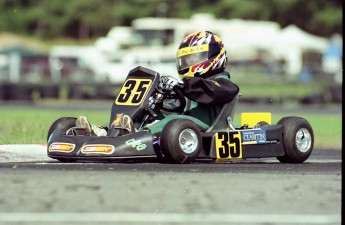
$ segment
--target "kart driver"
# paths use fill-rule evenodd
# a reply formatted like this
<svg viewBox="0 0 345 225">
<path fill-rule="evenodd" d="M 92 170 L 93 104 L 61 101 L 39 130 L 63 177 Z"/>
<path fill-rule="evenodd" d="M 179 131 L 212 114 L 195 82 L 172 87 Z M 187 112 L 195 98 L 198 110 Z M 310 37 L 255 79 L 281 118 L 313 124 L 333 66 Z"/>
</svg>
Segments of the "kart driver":
<svg viewBox="0 0 345 225">
<path fill-rule="evenodd" d="M 180 45 L 177 54 L 177 69 L 181 79 L 179 80 L 170 76 L 161 76 L 159 86 L 162 90 L 171 91 L 176 85 L 180 87 L 187 101 L 186 107 L 183 114 L 179 115 L 173 113 L 166 115 L 160 115 L 155 122 L 144 127 L 153 134 L 161 132 L 164 126 L 170 121 L 177 118 L 184 118 L 192 121 L 199 126 L 201 130 L 206 130 L 212 123 L 220 111 L 223 105 L 233 100 L 239 92 L 239 87 L 231 81 L 229 72 L 225 71 L 227 57 L 223 42 L 216 34 L 208 31 L 197 32 L 187 35 Z M 107 133 L 106 129 L 91 125 L 85 117 L 81 115 L 76 122 L 77 126 L 85 128 L 86 132 L 93 133 L 98 136 L 105 136 Z M 130 132 L 134 132 L 135 130 L 133 123 L 128 115 L 123 115 L 120 119 L 120 125 L 125 128 Z M 152 107 L 155 105 L 155 97 L 151 96 L 148 104 Z"/>
</svg>

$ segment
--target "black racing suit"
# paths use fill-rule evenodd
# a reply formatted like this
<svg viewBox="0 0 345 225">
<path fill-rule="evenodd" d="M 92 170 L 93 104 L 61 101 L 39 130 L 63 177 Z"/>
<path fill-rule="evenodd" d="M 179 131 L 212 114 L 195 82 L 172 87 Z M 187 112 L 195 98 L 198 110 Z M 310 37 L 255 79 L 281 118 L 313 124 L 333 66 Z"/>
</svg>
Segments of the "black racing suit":
<svg viewBox="0 0 345 225">
<path fill-rule="evenodd" d="M 187 104 L 184 113 L 180 115 L 175 114 L 161 115 L 158 123 L 151 124 L 146 127 L 151 133 L 160 133 L 166 124 L 173 119 L 189 119 L 200 127 L 201 130 L 206 130 L 213 122 L 219 113 L 223 105 L 233 100 L 239 91 L 238 86 L 230 81 L 230 74 L 224 71 L 206 78 L 198 77 L 189 77 L 183 79 L 184 83 L 183 93 L 187 99 Z"/>
<path fill-rule="evenodd" d="M 215 74 L 206 78 L 200 77 L 187 77 L 183 79 L 184 85 L 183 93 L 187 99 L 187 105 L 186 110 L 184 114 L 194 117 L 202 121 L 208 125 L 211 125 L 225 103 L 232 101 L 239 92 L 239 88 L 237 85 L 230 81 L 230 74 L 224 70 L 223 72 Z"/>
</svg>

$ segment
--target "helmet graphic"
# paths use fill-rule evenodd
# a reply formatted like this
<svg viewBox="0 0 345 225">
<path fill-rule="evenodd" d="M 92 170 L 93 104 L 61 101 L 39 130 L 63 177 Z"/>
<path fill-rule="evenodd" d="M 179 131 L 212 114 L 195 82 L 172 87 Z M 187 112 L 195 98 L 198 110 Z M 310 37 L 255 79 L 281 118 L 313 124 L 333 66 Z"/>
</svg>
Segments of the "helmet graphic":
<svg viewBox="0 0 345 225">
<path fill-rule="evenodd" d="M 177 70 L 181 77 L 205 76 L 206 77 L 211 75 L 215 72 L 224 70 L 226 65 L 227 58 L 223 43 L 219 37 L 211 32 L 207 31 L 200 32 L 196 32 L 188 35 L 181 43 L 177 53 Z"/>
</svg>

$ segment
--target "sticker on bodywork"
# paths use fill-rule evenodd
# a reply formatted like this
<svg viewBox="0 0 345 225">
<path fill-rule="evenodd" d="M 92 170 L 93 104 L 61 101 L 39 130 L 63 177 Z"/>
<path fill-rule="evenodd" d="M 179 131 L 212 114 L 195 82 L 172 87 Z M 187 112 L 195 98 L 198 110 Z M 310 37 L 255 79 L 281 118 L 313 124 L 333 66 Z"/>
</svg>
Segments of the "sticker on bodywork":
<svg viewBox="0 0 345 225">
<path fill-rule="evenodd" d="M 116 115 L 116 119 L 112 122 L 111 126 L 114 127 L 121 125 L 120 124 L 120 120 L 123 114 L 124 113 L 119 113 Z"/>
<path fill-rule="evenodd" d="M 138 79 L 130 78 L 125 81 L 125 82 L 118 95 L 115 102 L 117 105 L 136 106 L 141 104 L 141 102 L 145 99 L 146 95 L 148 92 L 151 85 L 152 81 L 151 79 Z"/>
<path fill-rule="evenodd" d="M 82 153 L 85 154 L 104 154 L 108 155 L 112 154 L 115 150 L 115 147 L 112 145 L 107 145 L 95 144 L 91 144 L 89 145 L 85 145 L 81 150 Z"/>
<path fill-rule="evenodd" d="M 244 145 L 247 144 L 259 144 L 266 143 L 266 131 L 264 130 L 258 129 L 254 129 L 252 130 L 245 130 L 241 131 L 242 141 Z"/>
<path fill-rule="evenodd" d="M 215 140 L 216 154 L 216 162 L 220 162 L 233 159 L 236 158 L 241 159 L 242 157 L 242 144 L 241 146 L 242 140 L 241 142 L 242 137 L 239 131 L 231 131 L 229 132 L 219 132 L 214 135 Z"/>
<path fill-rule="evenodd" d="M 136 150 L 141 151 L 145 149 L 146 149 L 146 144 L 142 143 L 141 140 L 129 139 L 131 140 L 126 141 L 126 145 L 129 145 L 133 147 L 131 148 L 136 148 Z"/>
<path fill-rule="evenodd" d="M 55 142 L 51 144 L 48 149 L 49 152 L 58 152 L 69 153 L 73 151 L 75 147 L 75 144 L 69 143 Z"/>
</svg>

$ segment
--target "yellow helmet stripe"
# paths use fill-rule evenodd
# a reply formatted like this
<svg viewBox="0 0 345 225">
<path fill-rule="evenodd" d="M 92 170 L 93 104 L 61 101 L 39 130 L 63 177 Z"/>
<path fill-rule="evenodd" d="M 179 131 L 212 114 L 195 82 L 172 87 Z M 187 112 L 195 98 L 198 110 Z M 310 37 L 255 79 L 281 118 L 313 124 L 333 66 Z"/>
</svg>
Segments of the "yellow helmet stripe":
<svg viewBox="0 0 345 225">
<path fill-rule="evenodd" d="M 178 50 L 177 54 L 177 58 L 179 58 L 179 57 L 191 54 L 202 52 L 208 51 L 209 49 L 209 48 L 208 44 L 202 44 L 204 45 L 190 47 L 186 47 Z"/>
<path fill-rule="evenodd" d="M 203 31 L 202 32 L 201 31 L 197 37 L 198 38 L 204 37 L 203 36 L 207 33 Z"/>
<path fill-rule="evenodd" d="M 221 43 L 221 39 L 216 35 L 214 35 L 215 41 L 219 43 Z"/>
</svg>

